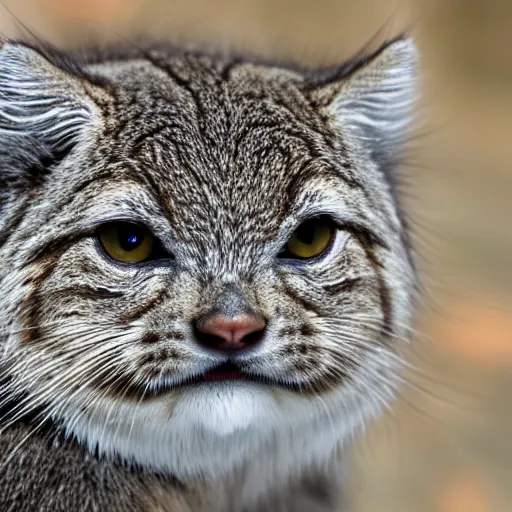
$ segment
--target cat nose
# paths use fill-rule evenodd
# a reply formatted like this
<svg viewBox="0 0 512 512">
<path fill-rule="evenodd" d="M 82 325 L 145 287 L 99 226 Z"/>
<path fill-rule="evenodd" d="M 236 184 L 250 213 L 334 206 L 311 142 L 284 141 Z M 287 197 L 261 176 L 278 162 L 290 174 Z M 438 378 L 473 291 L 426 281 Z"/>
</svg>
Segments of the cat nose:
<svg viewBox="0 0 512 512">
<path fill-rule="evenodd" d="M 243 313 L 232 317 L 221 313 L 218 313 L 197 321 L 195 327 L 197 340 L 204 346 L 218 350 L 229 351 L 237 351 L 252 346 L 261 340 L 266 326 L 266 321 L 261 315 L 254 313 Z"/>
</svg>

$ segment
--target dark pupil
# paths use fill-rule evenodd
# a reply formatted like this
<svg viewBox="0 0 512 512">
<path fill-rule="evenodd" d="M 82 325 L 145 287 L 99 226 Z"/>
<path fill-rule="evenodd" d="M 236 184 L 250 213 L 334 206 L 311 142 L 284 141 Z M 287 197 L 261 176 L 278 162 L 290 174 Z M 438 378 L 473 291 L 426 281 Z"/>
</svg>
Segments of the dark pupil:
<svg viewBox="0 0 512 512">
<path fill-rule="evenodd" d="M 142 243 L 144 236 L 143 230 L 137 226 L 129 225 L 119 227 L 119 243 L 121 247 L 125 251 L 131 251 L 135 249 Z"/>
<path fill-rule="evenodd" d="M 299 226 L 296 232 L 296 236 L 297 240 L 304 244 L 311 245 L 313 242 L 315 237 L 317 222 L 316 220 L 311 220 L 305 222 Z"/>
</svg>

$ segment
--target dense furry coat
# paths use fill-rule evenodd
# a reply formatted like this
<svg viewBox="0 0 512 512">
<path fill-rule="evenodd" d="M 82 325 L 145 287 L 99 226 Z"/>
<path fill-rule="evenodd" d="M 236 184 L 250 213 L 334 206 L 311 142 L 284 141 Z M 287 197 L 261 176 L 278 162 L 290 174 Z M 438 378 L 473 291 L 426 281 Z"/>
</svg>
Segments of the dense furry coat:
<svg viewBox="0 0 512 512">
<path fill-rule="evenodd" d="M 400 340 L 408 338 L 415 278 L 407 236 L 393 189 L 393 175 L 410 125 L 417 54 L 411 41 L 400 37 L 368 56 L 331 69 L 305 70 L 279 63 L 216 56 L 158 46 L 80 58 L 6 41 L 0 49 L 0 324 L 3 369 L 0 492 L 1 510 L 246 510 L 312 510 L 336 507 L 340 449 L 353 432 L 393 399 L 400 366 Z M 263 318 L 266 325 L 250 348 L 234 354 L 207 348 L 199 341 L 197 324 L 215 313 L 233 318 L 249 312 Z M 132 265 L 112 258 L 98 234 L 106 226 L 139 226 L 159 250 Z M 285 249 L 299 229 L 322 222 L 329 242 L 312 257 L 297 257 Z M 209 383 L 203 376 L 216 367 L 229 364 L 241 378 Z"/>
</svg>

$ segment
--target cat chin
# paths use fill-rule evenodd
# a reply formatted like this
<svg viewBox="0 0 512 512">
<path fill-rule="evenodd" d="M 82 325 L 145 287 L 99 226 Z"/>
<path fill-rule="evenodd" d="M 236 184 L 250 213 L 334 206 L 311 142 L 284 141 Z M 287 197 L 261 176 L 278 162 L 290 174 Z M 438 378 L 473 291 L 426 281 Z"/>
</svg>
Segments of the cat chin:
<svg viewBox="0 0 512 512">
<path fill-rule="evenodd" d="M 343 400 L 342 389 L 320 401 L 287 391 L 247 382 L 219 382 L 184 388 L 176 395 L 162 396 L 143 403 L 104 402 L 94 413 L 77 421 L 68 420 L 68 434 L 73 435 L 92 452 L 111 458 L 115 457 L 183 479 L 201 478 L 210 480 L 225 479 L 242 468 L 250 485 L 249 494 L 259 494 L 270 487 L 283 484 L 306 469 L 326 465 L 342 442 L 360 424 L 361 412 L 347 415 L 347 410 L 339 405 Z"/>
<path fill-rule="evenodd" d="M 206 384 L 184 390 L 179 401 L 173 411 L 173 422 L 176 427 L 182 429 L 193 428 L 215 437 L 232 436 L 245 431 L 268 429 L 282 421 L 281 412 L 272 396 L 263 386 L 240 382 L 219 382 Z"/>
</svg>

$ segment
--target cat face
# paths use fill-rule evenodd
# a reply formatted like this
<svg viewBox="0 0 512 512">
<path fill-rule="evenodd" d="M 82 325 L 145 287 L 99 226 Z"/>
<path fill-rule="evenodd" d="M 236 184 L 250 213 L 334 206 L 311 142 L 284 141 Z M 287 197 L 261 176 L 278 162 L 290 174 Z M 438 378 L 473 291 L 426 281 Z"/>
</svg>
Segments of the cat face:
<svg viewBox="0 0 512 512">
<path fill-rule="evenodd" d="M 416 52 L 408 40 L 397 40 L 363 62 L 320 73 L 300 72 L 275 66 L 155 49 L 142 56 L 107 57 L 97 63 L 83 62 L 70 69 L 52 57 L 15 43 L 5 44 L 0 55 L 1 218 L 2 229 L 0 299 L 4 370 L 11 395 L 21 397 L 20 415 L 40 408 L 39 421 L 51 419 L 93 450 L 181 476 L 226 474 L 261 454 L 270 479 L 327 459 L 351 431 L 393 398 L 398 362 L 397 339 L 407 337 L 414 277 L 403 226 L 387 174 L 396 163 L 409 119 Z"/>
</svg>

